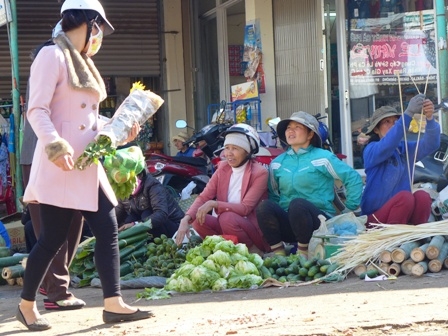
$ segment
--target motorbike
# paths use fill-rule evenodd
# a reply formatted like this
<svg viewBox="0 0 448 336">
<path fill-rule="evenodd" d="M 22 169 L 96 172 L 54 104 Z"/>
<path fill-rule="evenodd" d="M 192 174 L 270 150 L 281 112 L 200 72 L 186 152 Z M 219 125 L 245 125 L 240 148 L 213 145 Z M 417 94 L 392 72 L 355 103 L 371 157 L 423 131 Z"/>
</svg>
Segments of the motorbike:
<svg viewBox="0 0 448 336">
<path fill-rule="evenodd" d="M 161 154 L 156 154 L 154 153 L 149 155 L 146 161 L 148 171 L 163 185 L 169 189 L 173 196 L 178 197 L 184 188 L 188 186 L 193 181 L 197 186 L 193 189 L 193 193 L 200 193 L 205 187 L 209 179 L 207 172 L 207 162 L 205 159 L 197 157 L 174 157 Z"/>
<path fill-rule="evenodd" d="M 213 171 L 213 165 L 207 161 L 213 161 L 216 165 L 220 158 L 214 153 L 222 147 L 224 141 L 220 139 L 220 134 L 233 124 L 227 123 L 215 123 L 204 126 L 199 132 L 195 131 L 192 137 L 183 143 L 185 145 L 198 148 L 195 152 L 195 157 L 174 157 L 162 154 L 150 154 L 146 161 L 149 172 L 176 197 L 179 197 L 184 189 L 192 182 L 196 185 L 190 192 L 198 195 L 205 187 Z M 185 120 L 176 120 L 176 127 L 180 129 L 189 127 Z M 224 112 L 226 103 L 223 100 L 220 107 L 220 113 Z M 199 149 L 200 143 L 206 144 Z M 204 154 L 209 160 L 203 158 Z"/>
</svg>

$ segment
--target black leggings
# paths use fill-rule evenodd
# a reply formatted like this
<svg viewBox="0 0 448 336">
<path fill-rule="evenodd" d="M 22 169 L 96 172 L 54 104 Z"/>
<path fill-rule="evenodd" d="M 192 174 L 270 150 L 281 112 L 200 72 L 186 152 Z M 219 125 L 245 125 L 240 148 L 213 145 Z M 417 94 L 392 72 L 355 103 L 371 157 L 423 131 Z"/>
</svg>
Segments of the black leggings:
<svg viewBox="0 0 448 336">
<path fill-rule="evenodd" d="M 262 201 L 257 208 L 256 213 L 259 226 L 268 244 L 272 246 L 281 242 L 308 244 L 312 236 L 314 230 L 318 229 L 320 225 L 320 221 L 317 216 L 321 214 L 327 218 L 326 214 L 310 202 L 304 199 L 298 198 L 291 201 L 287 212 L 281 208 L 278 204 L 270 200 Z"/>
<path fill-rule="evenodd" d="M 75 211 L 77 210 L 58 207 L 46 204 L 40 204 L 41 208 L 41 231 L 37 242 L 30 253 L 27 261 L 27 265 L 24 277 L 24 285 L 20 298 L 30 301 L 35 301 L 37 291 L 47 271 L 52 260 L 58 251 L 67 239 L 68 231 Z M 98 212 L 80 211 L 88 223 L 96 239 L 94 255 L 96 270 L 97 270 L 101 281 L 104 298 L 121 296 L 119 278 L 119 270 L 120 264 L 119 255 L 117 222 L 114 207 L 100 187 L 99 190 Z"/>
</svg>

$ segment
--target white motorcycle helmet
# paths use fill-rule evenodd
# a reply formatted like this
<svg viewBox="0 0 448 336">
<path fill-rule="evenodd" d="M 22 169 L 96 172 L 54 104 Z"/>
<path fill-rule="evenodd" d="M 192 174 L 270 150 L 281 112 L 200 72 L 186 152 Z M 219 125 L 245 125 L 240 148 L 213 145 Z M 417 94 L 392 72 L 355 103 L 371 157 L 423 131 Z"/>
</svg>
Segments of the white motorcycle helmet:
<svg viewBox="0 0 448 336">
<path fill-rule="evenodd" d="M 250 147 L 250 152 L 249 154 L 250 156 L 258 153 L 260 146 L 260 139 L 259 135 L 255 129 L 251 126 L 243 123 L 233 125 L 225 131 L 224 135 L 226 136 L 231 133 L 238 133 L 243 134 L 247 137 Z"/>
<path fill-rule="evenodd" d="M 104 8 L 98 0 L 66 0 L 63 4 L 60 11 L 61 15 L 66 11 L 71 9 L 78 10 L 92 10 L 97 12 L 101 17 L 104 22 L 104 33 L 103 31 L 104 36 L 112 34 L 114 31 L 113 27 L 107 19 L 105 13 Z"/>
</svg>

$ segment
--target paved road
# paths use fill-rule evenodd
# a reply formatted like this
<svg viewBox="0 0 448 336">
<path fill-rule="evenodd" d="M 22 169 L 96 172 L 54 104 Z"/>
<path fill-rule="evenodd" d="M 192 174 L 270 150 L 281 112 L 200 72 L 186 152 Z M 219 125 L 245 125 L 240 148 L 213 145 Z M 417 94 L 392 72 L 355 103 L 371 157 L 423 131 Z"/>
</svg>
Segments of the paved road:
<svg viewBox="0 0 448 336">
<path fill-rule="evenodd" d="M 361 336 L 372 335 L 414 335 L 435 336 L 448 335 L 448 290 L 446 286 L 448 282 L 448 270 L 440 273 L 419 278 L 407 276 L 403 276 L 394 281 L 366 282 L 353 277 L 339 283 L 313 285 L 285 288 L 269 288 L 247 291 L 234 291 L 215 293 L 187 294 L 178 294 L 167 300 L 149 301 L 139 301 L 134 304 L 141 308 L 154 310 L 155 317 L 148 320 L 116 325 L 104 325 L 101 320 L 102 304 L 101 290 L 93 288 L 73 289 L 74 294 L 87 302 L 87 308 L 74 311 L 44 313 L 53 325 L 51 330 L 39 333 L 39 335 L 297 335 Z M 25 329 L 13 318 L 19 299 L 20 287 L 1 286 L 0 294 L 0 335 L 25 335 Z M 126 290 L 122 292 L 127 302 L 135 301 L 135 294 L 141 290 Z M 38 306 L 43 309 L 42 296 L 38 294 Z"/>
</svg>

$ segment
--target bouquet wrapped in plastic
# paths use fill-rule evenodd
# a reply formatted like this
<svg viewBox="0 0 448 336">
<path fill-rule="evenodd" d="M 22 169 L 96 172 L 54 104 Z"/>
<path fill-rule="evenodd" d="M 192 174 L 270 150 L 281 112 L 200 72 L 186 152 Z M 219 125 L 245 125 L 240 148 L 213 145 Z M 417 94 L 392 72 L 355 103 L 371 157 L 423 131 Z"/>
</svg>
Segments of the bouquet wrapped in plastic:
<svg viewBox="0 0 448 336">
<path fill-rule="evenodd" d="M 132 193 L 137 185 L 137 175 L 141 173 L 145 167 L 145 158 L 139 146 L 133 146 L 117 150 L 116 149 L 115 155 L 106 155 L 103 164 L 109 181 L 118 199 L 127 199 Z"/>
<path fill-rule="evenodd" d="M 96 136 L 94 141 L 88 144 L 82 155 L 78 158 L 75 164 L 76 168 L 82 170 L 94 163 L 98 164 L 98 159 L 109 154 L 113 154 L 117 146 L 124 144 L 129 135 L 133 125 L 137 122 L 142 126 L 160 107 L 164 101 L 161 97 L 149 90 L 144 90 L 144 87 L 139 82 L 134 84 L 129 95 L 119 107 L 111 119 Z"/>
</svg>

